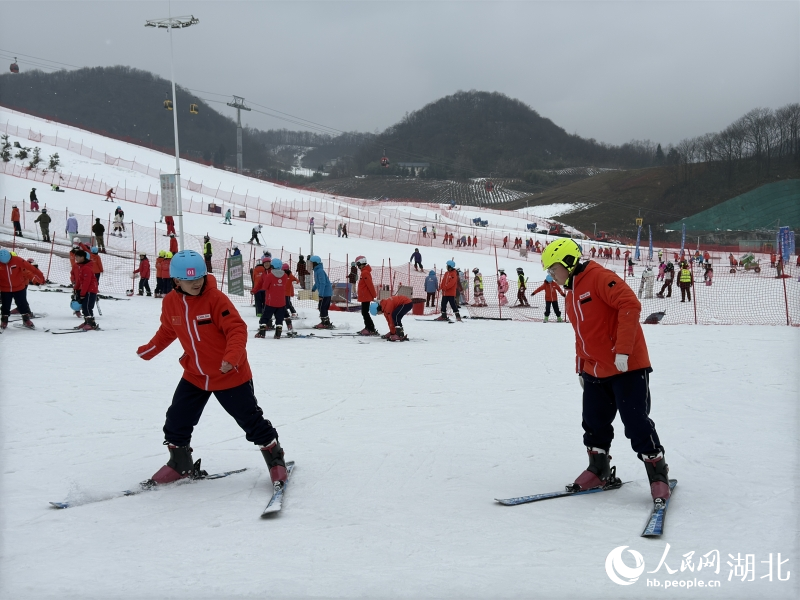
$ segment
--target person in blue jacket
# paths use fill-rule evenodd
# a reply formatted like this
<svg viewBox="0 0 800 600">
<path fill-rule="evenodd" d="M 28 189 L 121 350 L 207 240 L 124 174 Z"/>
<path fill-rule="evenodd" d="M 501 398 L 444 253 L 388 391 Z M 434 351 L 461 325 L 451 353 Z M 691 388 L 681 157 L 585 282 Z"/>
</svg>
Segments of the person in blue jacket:
<svg viewBox="0 0 800 600">
<path fill-rule="evenodd" d="M 438 279 L 434 270 L 431 270 L 425 280 L 424 287 L 426 294 L 426 307 L 436 307 L 435 298 L 438 288 Z"/>
<path fill-rule="evenodd" d="M 332 286 L 328 276 L 325 272 L 322 263 L 322 259 L 316 255 L 312 255 L 309 260 L 312 266 L 314 275 L 314 284 L 311 291 L 317 291 L 319 295 L 318 307 L 320 315 L 321 322 L 313 327 L 316 329 L 333 329 L 328 313 L 331 302 L 332 292 Z"/>
</svg>

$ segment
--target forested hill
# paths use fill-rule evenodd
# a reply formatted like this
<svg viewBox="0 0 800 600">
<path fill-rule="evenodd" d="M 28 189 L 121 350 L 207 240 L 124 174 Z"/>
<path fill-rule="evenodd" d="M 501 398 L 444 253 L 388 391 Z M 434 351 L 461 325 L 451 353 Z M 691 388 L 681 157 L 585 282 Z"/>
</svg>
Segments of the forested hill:
<svg viewBox="0 0 800 600">
<path fill-rule="evenodd" d="M 173 113 L 163 107 L 163 102 L 171 92 L 170 82 L 151 73 L 127 67 L 118 66 L 105 68 L 89 68 L 51 73 L 35 71 L 15 75 L 7 74 L 0 76 L 0 105 L 51 117 L 56 120 L 76 126 L 109 133 L 114 136 L 132 138 L 146 145 L 174 149 L 173 125 Z M 176 92 L 181 151 L 219 163 L 236 152 L 236 126 L 234 120 L 217 112 L 191 93 L 178 86 Z M 266 149 L 250 135 L 244 135 L 245 166 L 259 168 L 270 161 Z M 192 103 L 199 104 L 199 114 L 191 114 L 188 107 Z"/>
<path fill-rule="evenodd" d="M 526 171 L 587 165 L 620 168 L 650 166 L 655 148 L 648 147 L 643 153 L 636 143 L 615 147 L 572 135 L 522 102 L 496 92 L 461 91 L 431 103 L 405 116 L 400 122 L 386 130 L 357 154 L 358 166 L 364 171 L 378 174 L 378 162 L 384 149 L 391 162 L 430 162 L 429 178 L 492 176 L 523 177 Z"/>
</svg>

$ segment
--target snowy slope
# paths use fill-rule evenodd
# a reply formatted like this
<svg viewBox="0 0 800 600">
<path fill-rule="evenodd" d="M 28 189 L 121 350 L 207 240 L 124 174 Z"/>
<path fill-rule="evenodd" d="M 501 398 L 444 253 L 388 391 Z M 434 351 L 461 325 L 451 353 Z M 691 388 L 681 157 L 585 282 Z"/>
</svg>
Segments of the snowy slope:
<svg viewBox="0 0 800 600">
<path fill-rule="evenodd" d="M 579 386 L 574 373 L 574 336 L 569 324 L 468 321 L 449 325 L 406 319 L 407 344 L 351 339 L 249 340 L 248 349 L 259 404 L 278 429 L 289 459 L 298 461 L 281 516 L 264 522 L 258 518 L 268 496 L 269 478 L 261 456 L 212 397 L 193 437 L 195 455 L 210 472 L 247 467 L 247 472 L 232 477 L 59 510 L 50 509 L 48 501 L 97 499 L 130 487 L 153 474 L 166 460 L 161 427 L 180 372 L 177 343 L 151 362 L 140 361 L 134 351 L 156 331 L 161 304 L 148 298 L 101 302 L 103 331 L 56 336 L 41 330 L 75 325 L 66 308 L 68 294 L 30 291 L 34 311 L 47 314 L 32 332 L 10 327 L 0 338 L 0 528 L 0 597 L 5 598 L 495 598 L 796 598 L 797 561 L 798 328 L 785 327 L 645 326 L 652 363 L 652 413 L 678 485 L 662 540 L 640 538 L 650 499 L 645 473 L 617 423 L 613 459 L 627 487 L 605 494 L 513 507 L 498 506 L 493 498 L 559 490 L 585 467 Z M 374 240 L 340 239 L 330 233 L 316 237 L 314 251 L 341 259 L 358 254 L 404 262 L 413 247 Z M 606 555 L 623 545 L 642 554 L 647 570 L 635 584 L 619 587 L 605 574 Z M 186 217 L 187 232 L 246 240 L 251 224 L 220 225 L 218 217 L 191 214 Z M 108 211 L 100 196 L 74 191 L 59 195 L 45 190 L 39 196 L 55 210 Z M 494 271 L 494 257 L 446 248 L 423 249 L 424 260 L 441 264 L 453 255 L 458 263 Z M 306 248 L 309 236 L 297 230 L 265 228 L 270 247 Z M 754 555 L 754 581 L 728 580 L 730 555 Z M 713 549 L 721 552 L 721 571 L 680 569 L 684 555 L 694 551 L 690 564 Z M 28 181 L 2 176 L 0 191 L 11 198 L 27 197 Z M 158 221 L 157 208 L 125 203 L 126 216 L 143 223 Z M 792 576 L 788 581 L 760 579 L 779 552 Z M 719 581 L 719 589 L 664 589 L 665 582 Z M 347 332 L 363 325 L 358 314 L 332 313 L 333 322 Z M 257 327 L 252 308 L 241 308 L 251 330 Z M 72 170 L 108 168 L 75 160 Z M 316 323 L 316 312 L 308 310 L 302 328 Z M 525 262 L 533 278 L 542 277 L 538 265 Z M 669 543 L 666 565 L 652 575 Z M 216 171 L 236 185 L 237 175 Z M 524 264 L 506 257 L 500 266 Z"/>
</svg>

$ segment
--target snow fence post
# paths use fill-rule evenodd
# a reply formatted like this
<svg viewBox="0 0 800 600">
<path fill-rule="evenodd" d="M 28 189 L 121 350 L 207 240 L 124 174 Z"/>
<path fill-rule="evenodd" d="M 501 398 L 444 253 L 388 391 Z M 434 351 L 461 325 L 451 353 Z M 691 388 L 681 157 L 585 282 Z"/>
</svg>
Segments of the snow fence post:
<svg viewBox="0 0 800 600">
<path fill-rule="evenodd" d="M 226 271 L 227 269 L 227 263 L 228 257 L 230 250 L 226 248 L 226 253 L 223 265 L 223 271 L 219 289 L 222 291 L 224 284 Z"/>
<path fill-rule="evenodd" d="M 497 247 L 495 244 L 494 248 L 495 252 L 496 268 L 496 273 L 500 272 L 499 271 L 499 265 L 497 257 Z M 499 301 L 498 303 L 499 313 L 499 317 L 502 321 L 502 305 Z M 566 307 L 565 310 L 566 312 Z"/>
<path fill-rule="evenodd" d="M 55 236 L 53 236 L 51 240 L 51 246 L 47 272 L 45 279 L 45 282 L 49 281 L 49 277 L 51 266 L 54 248 L 54 246 Z"/>
</svg>

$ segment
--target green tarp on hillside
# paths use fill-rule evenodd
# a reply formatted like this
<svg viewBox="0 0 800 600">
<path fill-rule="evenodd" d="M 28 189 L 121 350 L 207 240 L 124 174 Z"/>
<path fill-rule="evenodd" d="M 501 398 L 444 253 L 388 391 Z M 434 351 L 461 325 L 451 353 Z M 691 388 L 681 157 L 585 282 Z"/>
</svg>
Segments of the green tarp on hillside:
<svg viewBox="0 0 800 600">
<path fill-rule="evenodd" d="M 665 229 L 679 230 L 685 222 L 687 231 L 736 230 L 742 231 L 769 228 L 776 229 L 778 225 L 800 229 L 800 180 L 788 180 L 780 182 L 768 184 L 724 202 L 714 207 L 682 220 L 665 225 Z"/>
</svg>

